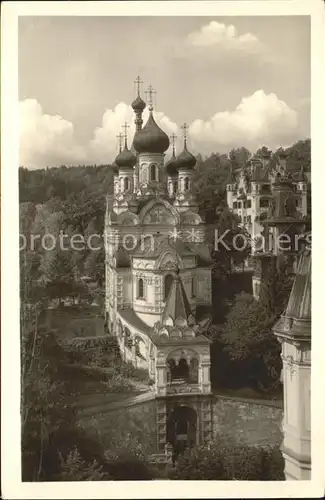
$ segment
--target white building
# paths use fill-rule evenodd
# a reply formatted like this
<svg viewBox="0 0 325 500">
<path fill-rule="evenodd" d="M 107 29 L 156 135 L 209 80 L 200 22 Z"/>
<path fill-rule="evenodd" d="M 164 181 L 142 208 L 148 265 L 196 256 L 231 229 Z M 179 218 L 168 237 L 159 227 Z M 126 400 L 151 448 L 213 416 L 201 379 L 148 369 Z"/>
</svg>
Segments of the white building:
<svg viewBox="0 0 325 500">
<path fill-rule="evenodd" d="M 240 217 L 243 225 L 251 237 L 252 250 L 252 254 L 261 249 L 261 234 L 263 227 L 260 222 L 266 217 L 270 206 L 273 190 L 273 186 L 277 173 L 283 173 L 286 169 L 286 156 L 283 150 L 278 155 L 279 160 L 277 164 L 272 167 L 271 160 L 271 152 L 263 148 L 261 157 L 253 157 L 248 163 L 245 168 L 236 172 L 232 172 L 227 187 L 227 203 L 229 208 Z M 301 171 L 293 178 L 296 197 L 296 207 L 303 217 L 307 215 L 307 186 L 308 180 L 302 167 Z"/>
</svg>

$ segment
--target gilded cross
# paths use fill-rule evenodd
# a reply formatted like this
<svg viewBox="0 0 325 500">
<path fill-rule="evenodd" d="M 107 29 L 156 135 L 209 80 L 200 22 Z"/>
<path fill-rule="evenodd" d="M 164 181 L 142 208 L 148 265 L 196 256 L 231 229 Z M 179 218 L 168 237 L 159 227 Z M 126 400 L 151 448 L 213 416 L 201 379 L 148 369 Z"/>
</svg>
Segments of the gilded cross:
<svg viewBox="0 0 325 500">
<path fill-rule="evenodd" d="M 172 142 L 173 157 L 174 155 L 175 157 L 175 142 L 177 138 L 177 137 L 174 132 L 170 137 L 170 138 Z"/>
<path fill-rule="evenodd" d="M 127 123 L 126 121 L 122 127 L 124 130 L 125 147 L 126 149 L 127 147 L 127 130 L 129 127 L 129 125 Z"/>
<path fill-rule="evenodd" d="M 115 137 L 118 139 L 118 143 L 119 151 L 120 152 L 122 151 L 122 147 L 123 135 L 124 134 L 120 133 Z"/>
<path fill-rule="evenodd" d="M 151 112 L 153 109 L 153 94 L 154 96 L 157 92 L 153 89 L 152 85 L 149 85 L 148 90 L 144 93 L 147 95 L 148 103 L 148 107 Z"/>
<path fill-rule="evenodd" d="M 140 96 L 140 86 L 143 82 L 139 76 L 138 76 L 134 82 L 136 86 L 137 91 L 137 95 Z"/>
<path fill-rule="evenodd" d="M 182 131 L 183 129 L 184 143 L 184 148 L 186 149 L 187 144 L 188 130 L 188 126 L 185 122 L 181 127 Z"/>
</svg>

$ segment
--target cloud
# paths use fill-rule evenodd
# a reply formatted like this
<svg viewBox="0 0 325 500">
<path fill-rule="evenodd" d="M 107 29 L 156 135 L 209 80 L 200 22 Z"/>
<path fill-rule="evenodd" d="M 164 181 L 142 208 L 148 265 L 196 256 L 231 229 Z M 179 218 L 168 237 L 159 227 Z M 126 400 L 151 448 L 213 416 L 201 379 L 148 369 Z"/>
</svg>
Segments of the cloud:
<svg viewBox="0 0 325 500">
<path fill-rule="evenodd" d="M 187 37 L 187 44 L 197 47 L 215 47 L 238 51 L 238 50 L 253 53 L 260 52 L 262 48 L 262 44 L 258 38 L 251 33 L 247 33 L 239 35 L 234 25 L 228 25 L 215 21 L 211 21 L 209 24 L 202 26 L 200 30 L 190 33 Z"/>
<path fill-rule="evenodd" d="M 95 129 L 93 138 L 90 142 L 89 149 L 89 153 L 95 162 L 106 163 L 113 160 L 117 154 L 118 150 L 118 146 L 117 135 L 121 132 L 123 132 L 122 127 L 126 121 L 129 126 L 127 130 L 129 139 L 128 143 L 130 148 L 135 131 L 134 117 L 134 112 L 131 106 L 121 102 L 113 109 L 107 109 L 104 113 L 101 126 Z M 177 131 L 177 125 L 162 112 L 159 111 L 154 114 L 155 120 L 160 127 L 169 135 Z M 150 114 L 146 108 L 143 114 L 144 125 Z"/>
<path fill-rule="evenodd" d="M 289 144 L 297 138 L 298 132 L 298 119 L 297 112 L 289 107 L 285 102 L 281 100 L 273 93 L 267 94 L 261 89 L 250 96 L 243 98 L 235 110 L 218 112 L 206 121 L 197 119 L 190 125 L 189 134 L 195 150 L 208 153 L 212 151 L 225 150 L 235 146 L 245 146 L 253 150 L 264 144 L 273 147 Z"/>
<path fill-rule="evenodd" d="M 44 114 L 41 105 L 34 99 L 26 99 L 20 103 L 20 164 L 30 168 L 43 168 L 47 166 L 66 164 L 84 162 L 85 158 L 85 152 L 82 146 L 78 145 L 74 135 L 74 125 L 60 116 L 53 116 Z"/>
<path fill-rule="evenodd" d="M 112 109 L 107 109 L 103 114 L 101 126 L 97 127 L 88 141 L 80 143 L 76 138 L 73 124 L 60 116 L 52 116 L 43 113 L 41 105 L 35 99 L 28 99 L 20 103 L 20 164 L 30 168 L 43 168 L 48 166 L 102 163 L 106 164 L 113 161 L 118 151 L 117 136 L 122 130 L 122 126 L 126 121 L 129 125 L 128 134 L 130 147 L 135 131 L 133 108 L 122 101 Z M 217 112 L 207 120 L 195 119 L 189 126 L 189 148 L 196 153 L 209 154 L 216 151 L 225 152 L 234 147 L 247 146 L 252 152 L 264 144 L 273 149 L 281 145 L 285 147 L 301 137 L 298 126 L 298 113 L 273 93 L 267 94 L 261 89 L 253 94 L 243 98 L 235 109 Z M 182 132 L 174 121 L 160 111 L 154 113 L 156 122 L 169 136 L 174 132 L 179 136 L 179 146 L 176 150 L 180 152 Z M 145 124 L 149 114 L 146 108 L 143 118 Z"/>
</svg>

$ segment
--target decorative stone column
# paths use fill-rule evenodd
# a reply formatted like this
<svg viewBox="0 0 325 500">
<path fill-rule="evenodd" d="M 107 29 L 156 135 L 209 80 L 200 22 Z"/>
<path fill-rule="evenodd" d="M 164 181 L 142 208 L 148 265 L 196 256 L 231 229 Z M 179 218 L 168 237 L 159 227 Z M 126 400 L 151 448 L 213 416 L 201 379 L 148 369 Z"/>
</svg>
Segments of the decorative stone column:
<svg viewBox="0 0 325 500">
<path fill-rule="evenodd" d="M 290 296 L 286 311 L 274 326 L 273 331 L 282 345 L 284 404 L 283 430 L 284 436 L 282 447 L 283 456 L 285 461 L 285 475 L 287 480 L 308 480 L 311 476 L 311 418 L 310 413 L 311 397 L 311 269 L 310 250 L 305 249 L 300 258 L 296 276 Z"/>
</svg>

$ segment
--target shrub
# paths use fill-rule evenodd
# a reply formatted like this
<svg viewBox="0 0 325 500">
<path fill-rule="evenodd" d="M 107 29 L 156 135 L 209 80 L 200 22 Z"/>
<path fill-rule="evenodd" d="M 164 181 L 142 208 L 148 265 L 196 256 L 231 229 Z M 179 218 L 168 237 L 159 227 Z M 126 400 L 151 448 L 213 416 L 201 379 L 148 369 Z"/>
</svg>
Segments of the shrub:
<svg viewBox="0 0 325 500">
<path fill-rule="evenodd" d="M 187 456 L 178 460 L 176 468 L 169 475 L 170 479 L 188 480 L 192 479 L 209 480 L 284 480 L 284 462 L 279 448 L 275 447 L 266 447 L 250 446 L 244 443 L 235 443 L 231 439 L 227 442 L 220 439 L 210 447 L 201 447 L 194 450 Z"/>
</svg>

